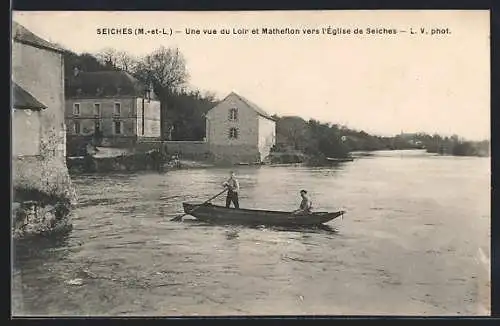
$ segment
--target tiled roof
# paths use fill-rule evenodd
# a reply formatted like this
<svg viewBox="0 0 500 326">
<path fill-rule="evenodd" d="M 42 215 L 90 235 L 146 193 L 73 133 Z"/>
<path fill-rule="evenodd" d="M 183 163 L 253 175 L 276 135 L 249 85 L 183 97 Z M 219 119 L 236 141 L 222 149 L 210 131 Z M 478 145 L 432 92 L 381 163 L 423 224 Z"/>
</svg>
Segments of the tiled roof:
<svg viewBox="0 0 500 326">
<path fill-rule="evenodd" d="M 97 97 L 122 96 L 140 96 L 144 95 L 145 87 L 136 79 L 128 73 L 124 71 L 98 71 L 96 72 L 79 72 L 77 76 L 72 76 L 67 82 L 66 96 L 71 97 Z"/>
<path fill-rule="evenodd" d="M 33 46 L 50 50 L 58 52 L 66 52 L 66 50 L 39 37 L 17 22 L 13 21 L 12 24 L 12 36 L 13 40 L 23 43 L 28 44 Z"/>
<path fill-rule="evenodd" d="M 13 92 L 13 107 L 17 109 L 32 110 L 41 110 L 46 108 L 46 106 L 40 102 L 34 97 L 17 84 L 13 82 L 12 84 Z"/>
<path fill-rule="evenodd" d="M 238 98 L 239 99 L 250 108 L 256 112 L 259 115 L 265 118 L 274 121 L 276 120 L 269 114 L 264 110 L 254 103 L 242 96 L 235 93 L 236 92 L 232 92 L 225 98 L 227 98 L 232 95 Z"/>
</svg>

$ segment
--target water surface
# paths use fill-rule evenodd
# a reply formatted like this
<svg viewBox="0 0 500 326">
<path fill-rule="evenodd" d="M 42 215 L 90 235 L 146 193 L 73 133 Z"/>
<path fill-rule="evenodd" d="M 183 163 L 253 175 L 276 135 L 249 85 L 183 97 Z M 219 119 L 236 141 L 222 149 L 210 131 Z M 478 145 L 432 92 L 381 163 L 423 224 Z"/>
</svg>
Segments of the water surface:
<svg viewBox="0 0 500 326">
<path fill-rule="evenodd" d="M 16 245 L 13 284 L 13 315 L 197 315 L 288 314 L 385 314 L 469 315 L 485 314 L 489 308 L 489 266 L 490 188 L 489 159 L 432 156 L 419 151 L 382 152 L 331 168 L 281 167 L 243 167 L 236 169 L 241 183 L 240 206 L 247 208 L 291 210 L 299 206 L 299 189 L 308 189 L 316 210 L 329 211 L 344 209 L 348 214 L 320 229 L 252 228 L 240 226 L 213 226 L 191 221 L 179 223 L 168 221 L 182 211 L 182 201 L 202 201 L 218 193 L 229 171 L 225 169 L 206 169 L 169 172 L 79 176 L 73 179 L 81 202 L 74 212 L 74 230 L 62 237 Z M 223 197 L 213 203 L 223 203 Z"/>
</svg>

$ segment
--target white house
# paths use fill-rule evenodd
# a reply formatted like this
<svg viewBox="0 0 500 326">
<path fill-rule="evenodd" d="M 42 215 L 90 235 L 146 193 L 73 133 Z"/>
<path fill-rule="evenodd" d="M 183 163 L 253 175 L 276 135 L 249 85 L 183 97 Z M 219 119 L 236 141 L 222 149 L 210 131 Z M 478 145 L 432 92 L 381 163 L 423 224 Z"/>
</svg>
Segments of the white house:
<svg viewBox="0 0 500 326">
<path fill-rule="evenodd" d="M 206 113 L 206 131 L 209 150 L 214 156 L 217 161 L 224 161 L 232 164 L 239 163 L 251 163 L 264 162 L 267 158 L 273 145 L 275 144 L 276 134 L 276 121 L 270 115 L 253 103 L 232 91 L 225 99 Z"/>
</svg>

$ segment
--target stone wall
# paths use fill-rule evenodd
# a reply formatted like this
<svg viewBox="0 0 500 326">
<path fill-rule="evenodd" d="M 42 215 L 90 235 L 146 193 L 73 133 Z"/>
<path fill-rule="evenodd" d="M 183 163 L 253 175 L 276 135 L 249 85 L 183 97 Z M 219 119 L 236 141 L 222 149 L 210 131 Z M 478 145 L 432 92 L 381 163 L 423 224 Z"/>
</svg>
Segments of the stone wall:
<svg viewBox="0 0 500 326">
<path fill-rule="evenodd" d="M 40 152 L 42 128 L 41 121 L 41 111 L 21 110 L 14 109 L 12 113 L 12 129 L 17 132 L 12 133 L 12 155 L 16 157 L 20 155 L 38 155 Z"/>
<path fill-rule="evenodd" d="M 212 162 L 218 165 L 231 165 L 241 163 L 255 163 L 260 162 L 260 154 L 258 150 L 257 146 L 249 145 L 214 145 L 210 144 L 210 151 L 212 158 Z"/>
<path fill-rule="evenodd" d="M 28 235 L 52 232 L 62 228 L 71 227 L 71 221 L 69 217 L 69 213 L 77 198 L 65 162 L 56 157 L 31 156 L 14 158 L 12 163 L 13 185 L 13 192 L 12 231 L 15 238 L 22 237 Z"/>
<path fill-rule="evenodd" d="M 167 141 L 165 142 L 168 155 L 169 154 L 178 154 L 181 158 L 188 159 L 194 159 L 205 160 L 210 158 L 209 148 L 207 143 L 202 141 Z"/>
<path fill-rule="evenodd" d="M 246 145 L 257 145 L 258 141 L 258 116 L 256 112 L 245 104 L 235 95 L 229 95 L 226 99 L 210 110 L 207 114 L 207 138 L 209 143 L 215 145 L 233 145 L 237 146 Z M 229 111 L 232 109 L 237 109 L 237 117 L 234 121 L 229 119 Z M 230 138 L 229 133 L 231 128 L 236 128 L 238 134 L 237 138 Z"/>
<path fill-rule="evenodd" d="M 21 87 L 32 95 L 48 108 L 42 111 L 40 117 L 42 138 L 57 137 L 61 141 L 51 143 L 54 155 L 59 156 L 64 162 L 64 143 L 63 139 L 65 131 L 64 108 L 64 96 L 63 61 L 61 53 L 46 50 L 23 44 L 17 42 L 13 42 L 12 49 L 12 79 Z M 22 130 L 12 130 L 18 138 L 23 136 Z"/>
<path fill-rule="evenodd" d="M 269 157 L 270 150 L 275 143 L 275 122 L 259 115 L 256 111 L 234 94 L 230 94 L 221 102 L 207 113 L 206 118 L 206 122 L 207 138 L 214 161 L 219 164 L 250 163 L 264 162 Z M 236 110 L 236 117 L 231 115 L 231 110 Z M 237 131 L 237 135 L 231 134 L 234 129 Z"/>
<path fill-rule="evenodd" d="M 69 212 L 72 205 L 76 203 L 76 197 L 67 168 L 65 160 L 64 88 L 62 53 L 43 49 L 14 41 L 12 47 L 12 80 L 47 107 L 38 114 L 39 129 L 38 137 L 33 133 L 27 132 L 22 123 L 22 116 L 17 117 L 12 130 L 12 137 L 16 140 L 13 152 L 17 154 L 12 157 L 13 190 L 12 233 L 15 238 L 55 231 L 60 228 L 71 225 Z M 38 143 L 33 149 L 39 148 L 35 155 L 28 155 L 36 152 L 23 153 L 24 143 Z"/>
</svg>

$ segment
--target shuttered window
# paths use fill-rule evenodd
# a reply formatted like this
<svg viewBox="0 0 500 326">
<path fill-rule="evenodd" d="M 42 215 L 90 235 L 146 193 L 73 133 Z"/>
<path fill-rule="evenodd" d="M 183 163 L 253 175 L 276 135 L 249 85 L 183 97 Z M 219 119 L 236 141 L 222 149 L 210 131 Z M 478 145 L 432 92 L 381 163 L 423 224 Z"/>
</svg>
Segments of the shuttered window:
<svg viewBox="0 0 500 326">
<path fill-rule="evenodd" d="M 237 139 L 238 137 L 238 129 L 236 128 L 230 128 L 229 131 L 229 139 Z"/>
<path fill-rule="evenodd" d="M 237 121 L 238 119 L 238 109 L 236 108 L 232 108 L 229 110 L 228 117 L 229 121 Z"/>
</svg>

